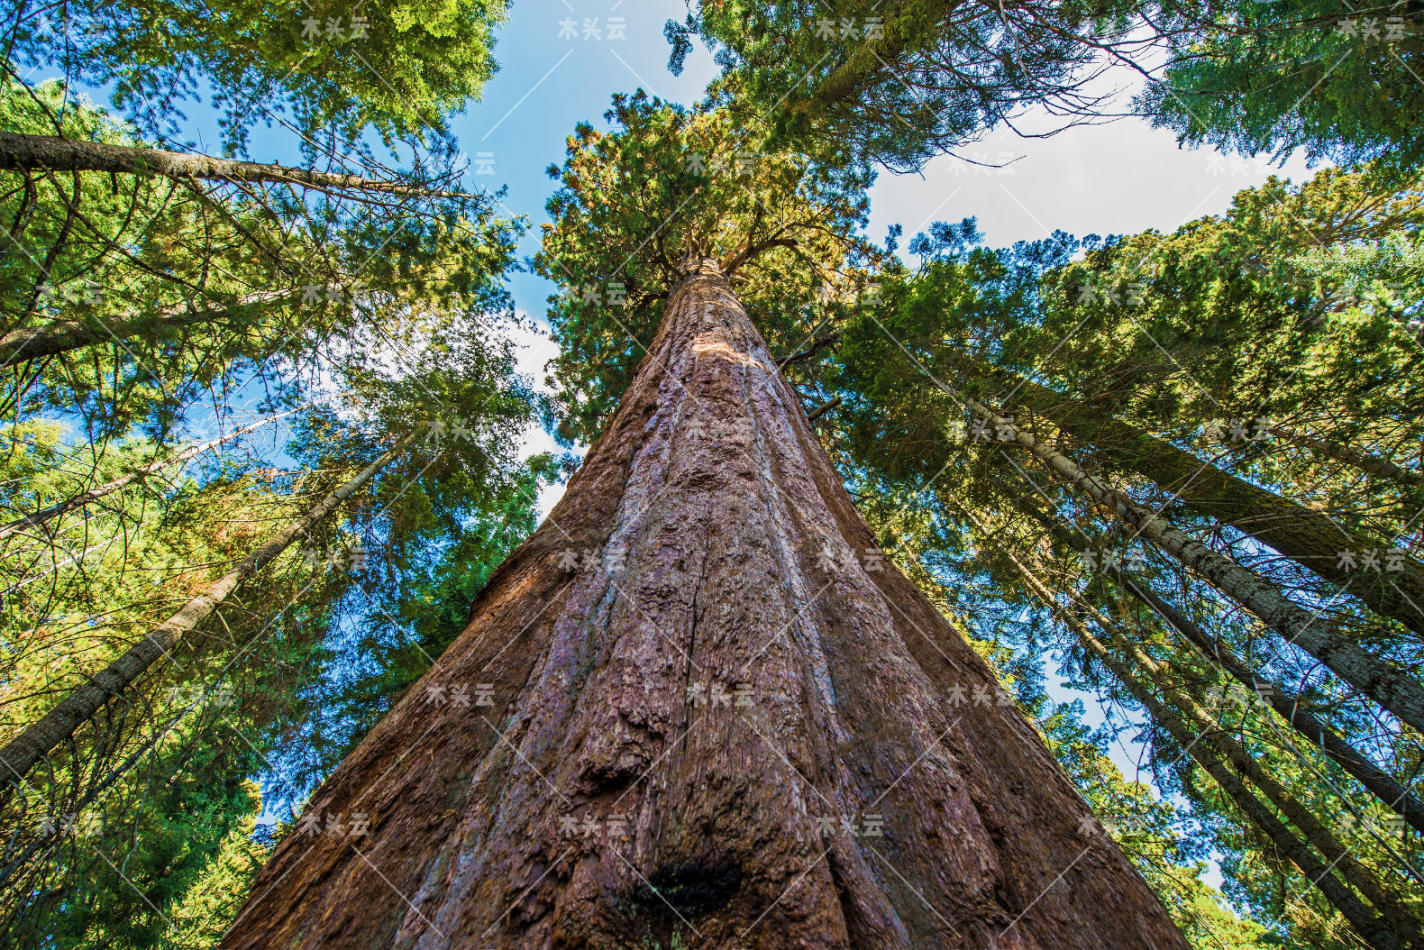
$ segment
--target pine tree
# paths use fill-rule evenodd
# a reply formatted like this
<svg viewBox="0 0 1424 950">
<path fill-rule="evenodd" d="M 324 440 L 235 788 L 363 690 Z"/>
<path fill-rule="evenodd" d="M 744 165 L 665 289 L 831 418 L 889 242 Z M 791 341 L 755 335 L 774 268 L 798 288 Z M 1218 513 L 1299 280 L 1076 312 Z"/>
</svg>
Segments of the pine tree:
<svg viewBox="0 0 1424 950">
<path fill-rule="evenodd" d="M 1406 447 L 1420 430 L 1409 373 L 1415 352 L 1398 333 L 1393 302 L 1374 294 L 1343 297 L 1318 265 L 1340 245 L 1363 247 L 1365 261 L 1393 242 L 1412 243 L 1414 195 L 1363 176 L 1328 172 L 1301 189 L 1275 184 L 1240 195 L 1229 217 L 1192 223 L 1173 235 L 1148 234 L 1090 245 L 1082 261 L 1069 260 L 1078 243 L 1065 236 L 1001 251 L 973 248 L 973 222 L 918 237 L 910 247 L 928 258 L 919 272 L 889 279 L 880 306 L 850 315 L 818 375 L 842 402 L 826 432 L 880 490 L 912 492 L 938 525 L 942 546 L 920 555 L 960 575 L 987 563 L 998 599 L 1021 583 L 1074 635 L 1067 652 L 1083 679 L 1149 715 L 1159 762 L 1197 761 L 1177 781 L 1202 814 L 1219 816 L 1239 893 L 1307 939 L 1335 943 L 1344 917 L 1374 945 L 1409 945 L 1418 912 L 1414 890 L 1417 806 L 1407 783 L 1418 756 L 1417 638 L 1382 598 L 1389 581 L 1349 571 L 1323 535 L 1312 552 L 1279 532 L 1312 531 L 1328 513 L 1338 544 L 1408 563 L 1416 556 Z M 1239 412 L 1233 428 L 1267 416 L 1245 407 L 1268 405 L 1276 418 L 1323 420 L 1307 445 L 1290 422 L 1279 438 L 1210 435 L 1221 413 Z M 1300 212 L 1335 243 L 1308 252 L 1284 237 L 1284 217 Z M 1314 896 L 1269 897 L 1269 877 L 1296 888 L 1322 886 Z M 1064 553 L 1050 575 L 1037 562 L 1050 550 Z M 1372 263 L 1353 276 L 1356 288 L 1378 278 Z M 1363 433 L 1382 436 L 1368 451 L 1351 444 Z M 1235 690 L 1252 698 L 1245 704 L 1210 699 Z M 1397 698 L 1377 689 L 1387 679 L 1405 691 Z M 1390 722 L 1391 738 L 1381 744 L 1377 722 Z M 1183 365 L 1176 348 L 1202 356 Z M 1396 713 L 1382 717 L 1370 694 Z M 1295 561 L 1273 558 L 1266 543 Z"/>
</svg>

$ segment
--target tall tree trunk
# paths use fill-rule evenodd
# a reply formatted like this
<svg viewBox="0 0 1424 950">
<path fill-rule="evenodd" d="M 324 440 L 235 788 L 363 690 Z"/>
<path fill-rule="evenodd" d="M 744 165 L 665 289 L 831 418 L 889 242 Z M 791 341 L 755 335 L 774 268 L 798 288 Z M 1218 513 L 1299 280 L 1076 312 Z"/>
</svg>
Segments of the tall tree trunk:
<svg viewBox="0 0 1424 950">
<path fill-rule="evenodd" d="M 1097 504 L 1137 530 L 1142 536 L 1204 578 L 1326 666 L 1351 685 L 1416 729 L 1424 732 L 1424 686 L 1406 670 L 1364 651 L 1339 629 L 1295 603 L 1259 575 L 1202 544 L 1083 469 L 1075 461 L 1016 426 L 1011 418 L 972 398 L 965 401 L 971 413 L 1003 432 L 1012 432 L 1014 442 L 1030 450 L 1058 480 L 1082 491 Z"/>
<path fill-rule="evenodd" d="M 177 180 L 193 179 L 291 184 L 329 192 L 360 192 L 401 196 L 442 197 L 448 195 L 406 183 L 264 163 L 218 158 L 205 155 L 48 136 L 0 132 L 0 170 L 26 172 L 57 171 L 88 171 L 162 176 Z"/>
<path fill-rule="evenodd" d="M 34 766 L 113 698 L 120 697 L 153 662 L 173 649 L 183 637 L 208 617 L 245 579 L 265 566 L 353 495 L 391 461 L 408 449 L 419 435 L 411 434 L 332 492 L 229 571 L 82 686 L 75 689 L 51 711 L 0 749 L 1 797 L 15 790 Z"/>
<path fill-rule="evenodd" d="M 1219 664 L 1229 675 L 1261 698 L 1298 733 L 1378 797 L 1380 801 L 1416 828 L 1424 832 L 1424 804 L 1405 786 L 1379 768 L 1333 729 L 1318 718 L 1300 698 L 1281 683 L 1256 677 L 1244 661 L 1229 648 L 1156 594 L 1146 583 L 1118 570 L 1113 573 L 1128 593 L 1150 608 L 1209 659 Z"/>
<path fill-rule="evenodd" d="M 1269 434 L 1286 442 L 1304 446 L 1318 457 L 1346 464 L 1366 474 L 1395 483 L 1402 491 L 1417 490 L 1424 485 L 1424 471 L 1404 467 L 1389 459 L 1340 441 L 1324 438 L 1291 425 L 1257 418 L 1253 423 Z"/>
<path fill-rule="evenodd" d="M 1280 682 L 1259 677 L 1232 649 L 1188 617 L 1152 589 L 1148 581 L 1114 565 L 1104 565 L 1103 570 L 1126 592 L 1157 614 L 1166 624 L 1191 643 L 1205 656 L 1273 708 L 1291 727 L 1417 829 L 1424 832 L 1424 804 L 1404 785 L 1381 769 L 1337 732 L 1314 714 L 1301 698 Z M 1085 552 L 1090 546 L 1073 533 L 1043 518 L 1028 505 L 1018 504 L 1018 508 L 1046 528 L 1058 543 Z"/>
<path fill-rule="evenodd" d="M 1127 657 L 1122 657 L 1094 634 L 1072 609 L 1066 609 L 1035 571 L 1010 551 L 999 548 L 1022 576 L 1029 589 L 1065 622 L 1088 651 L 1094 654 L 1169 733 L 1242 809 L 1250 821 L 1269 836 L 1375 950 L 1395 950 L 1419 945 L 1420 927 L 1413 914 L 1382 886 L 1371 870 L 1349 855 L 1347 848 L 1329 830 L 1282 787 L 1189 696 L 1166 680 L 1163 669 L 1129 638 L 1116 633 L 1115 625 L 1089 604 L 1074 598 Z M 1272 814 L 1241 779 L 1260 789 L 1266 800 L 1286 814 L 1304 836 L 1304 840 Z M 1134 664 L 1163 691 L 1171 705 L 1165 704 L 1139 680 Z M 1379 912 L 1364 903 L 1337 879 L 1335 872 L 1366 893 Z M 1309 848 L 1307 841 L 1331 861 L 1324 865 Z M 970 513 L 983 538 L 990 538 L 981 522 Z"/>
<path fill-rule="evenodd" d="M 1331 581 L 1378 612 L 1424 634 L 1424 566 L 1388 542 L 1364 535 L 1321 511 L 1308 508 L 1229 473 L 1165 441 L 1152 436 L 1084 402 L 980 363 L 977 368 L 998 378 L 1012 378 L 1017 400 L 1090 446 L 1113 468 L 1135 472 L 1157 484 L 1197 513 L 1234 528 L 1271 547 L 1321 577 Z M 1373 551 L 1377 570 L 1362 569 L 1359 559 L 1368 557 Z"/>
<path fill-rule="evenodd" d="M 1168 669 L 1156 661 L 1133 639 L 1122 635 L 1116 625 L 1090 602 L 1079 601 L 1103 633 L 1114 640 L 1121 657 L 1110 653 L 1103 658 L 1117 676 L 1130 680 L 1136 673 L 1121 661 L 1135 665 L 1196 730 L 1197 742 L 1207 747 L 1262 793 L 1263 797 L 1296 827 L 1304 839 L 1325 857 L 1345 881 L 1366 897 L 1406 946 L 1424 946 L 1424 925 L 1382 881 L 1372 868 L 1355 858 L 1332 830 L 1268 772 L 1246 748 L 1222 727 L 1221 722 L 1182 687 Z"/>
<path fill-rule="evenodd" d="M 467 629 L 315 794 L 296 830 L 278 847 L 222 945 L 226 948 L 544 947 L 845 948 L 856 947 L 1185 948 L 1164 910 L 1112 842 L 1078 832 L 1091 813 L 1013 704 L 983 702 L 999 690 L 986 664 L 904 577 L 887 564 L 726 279 L 703 263 L 675 286 L 663 325 L 614 416 L 544 525 L 502 565 L 476 600 Z"/>
<path fill-rule="evenodd" d="M 168 467 L 182 464 L 203 453 L 265 426 L 297 410 L 293 410 L 234 430 L 214 440 L 194 445 L 169 458 L 157 459 L 146 465 L 136 468 L 117 478 L 0 526 L 0 540 L 40 525 L 68 512 L 88 505 L 102 498 L 119 491 Z"/>
</svg>

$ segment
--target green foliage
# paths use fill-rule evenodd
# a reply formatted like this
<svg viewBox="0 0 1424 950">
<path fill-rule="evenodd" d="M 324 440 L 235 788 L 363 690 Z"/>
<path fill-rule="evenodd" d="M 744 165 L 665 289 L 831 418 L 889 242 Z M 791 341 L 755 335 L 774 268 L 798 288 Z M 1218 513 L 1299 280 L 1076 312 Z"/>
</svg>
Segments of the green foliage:
<svg viewBox="0 0 1424 950">
<path fill-rule="evenodd" d="M 503 556 L 531 529 L 536 470 L 517 463 L 512 444 L 533 412 L 530 394 L 512 373 L 510 347 L 452 338 L 417 355 L 405 375 L 379 383 L 373 367 L 349 390 L 346 416 L 317 409 L 300 418 L 291 452 L 308 467 L 300 476 L 219 464 L 205 478 L 121 493 L 107 510 L 56 524 L 53 536 L 12 538 L 1 581 L 7 585 L 3 739 L 38 718 L 88 671 L 98 668 L 271 535 L 403 435 L 427 436 L 377 477 L 375 485 L 242 587 L 238 599 L 184 640 L 172 663 L 153 668 L 136 687 L 30 779 L 8 814 L 24 832 L 10 843 L 18 872 L 0 884 L 31 889 L 0 925 L 17 940 L 45 933 L 60 946 L 154 946 L 173 928 L 194 933 L 221 930 L 236 898 L 210 890 L 227 854 L 249 854 L 233 837 L 238 823 L 251 817 L 247 778 L 260 773 L 269 807 L 290 805 L 305 795 L 421 671 L 413 655 L 436 656 L 461 628 L 470 599 Z M 23 509 L 74 493 L 74 484 L 122 473 L 149 449 L 138 443 L 78 474 L 61 426 L 49 422 L 14 431 L 2 476 L 10 505 Z M 124 866 L 128 879 L 91 870 L 107 859 Z M 195 901 L 207 915 L 180 922 L 176 914 Z M 389 623 L 393 613 L 408 620 L 411 641 Z M 61 903 L 67 908 L 60 930 L 46 923 Z M 356 629 L 367 630 L 363 643 L 348 642 Z"/>
<path fill-rule="evenodd" d="M 1201 879 L 1206 870 L 1203 846 L 1180 828 L 1190 820 L 1168 802 L 1154 796 L 1148 784 L 1127 780 L 1103 750 L 1108 738 L 1087 728 L 1081 721 L 1081 703 L 1059 706 L 1038 721 L 1051 750 L 1119 847 L 1127 854 L 1162 901 L 1187 940 L 1198 950 L 1241 950 L 1270 946 L 1266 928 L 1235 914 L 1218 891 Z"/>
<path fill-rule="evenodd" d="M 288 111 L 301 132 L 311 135 L 330 128 L 352 143 L 370 125 L 386 137 L 408 137 L 442 127 L 445 117 L 477 94 L 494 71 L 492 30 L 505 18 L 504 0 L 415 0 L 350 8 L 295 1 L 203 3 L 167 0 L 109 3 L 86 0 L 56 8 L 29 2 L 17 2 L 10 19 L 7 49 L 18 65 L 60 68 L 69 79 L 96 87 L 113 84 L 115 103 L 148 134 L 170 134 L 181 102 L 207 94 L 219 114 L 226 145 L 241 148 L 254 121 L 269 124 Z"/>
<path fill-rule="evenodd" d="M 353 590 L 346 606 L 359 618 L 342 637 L 342 670 L 332 670 L 322 721 L 309 739 L 317 756 L 301 766 L 303 775 L 317 775 L 330 771 L 431 666 L 465 628 L 473 600 L 502 561 L 535 527 L 533 503 L 541 475 L 554 474 L 547 460 L 535 458 L 529 467 L 496 484 L 490 484 L 478 497 L 478 508 L 467 504 L 459 511 L 441 512 L 442 518 L 458 517 L 456 528 L 418 548 L 406 541 L 406 556 L 382 555 L 360 590 Z"/>
<path fill-rule="evenodd" d="M 548 202 L 550 217 L 534 267 L 563 291 L 550 299 L 549 318 L 561 347 L 552 372 L 562 400 L 559 434 L 566 439 L 593 437 L 617 402 L 656 331 L 667 295 L 688 262 L 711 257 L 732 277 L 740 298 L 770 344 L 790 351 L 809 342 L 830 314 L 854 301 L 866 288 L 865 265 L 879 255 L 858 236 L 869 208 L 864 192 L 873 179 L 868 170 L 839 162 L 837 153 L 801 154 L 766 151 L 764 139 L 740 126 L 728 111 L 671 107 L 640 92 L 632 97 L 617 96 L 605 119 L 614 126 L 607 134 L 583 124 L 568 141 L 560 188 Z"/>
<path fill-rule="evenodd" d="M 234 610 L 193 638 L 131 693 L 116 702 L 7 802 L 6 911 L 0 931 L 21 945 L 44 936 L 50 946 L 157 946 L 168 927 L 164 912 L 206 874 L 221 844 L 256 807 L 245 777 L 256 771 L 301 703 L 299 684 L 321 667 L 322 602 L 335 590 L 324 579 L 288 569 L 264 577 L 248 591 L 254 603 L 300 603 L 275 618 L 261 611 Z M 246 480 L 228 477 L 205 483 L 188 480 L 160 492 L 136 491 L 115 496 L 105 508 L 58 531 L 51 543 L 29 535 L 9 545 L 0 582 L 4 584 L 4 694 L 0 709 L 0 735 L 7 739 L 48 710 L 60 695 L 203 587 L 266 531 L 264 521 L 293 504 Z M 61 427 L 50 423 L 9 430 L 4 472 L 9 501 L 70 492 L 75 475 L 55 460 L 77 461 L 60 441 Z M 115 453 L 96 461 L 99 478 L 124 471 L 132 461 Z M 124 447 L 141 458 L 142 444 Z"/>
<path fill-rule="evenodd" d="M 1128 37 L 1139 5 L 1117 0 L 1090 0 L 1049 5 L 1019 2 L 945 4 L 920 0 L 887 5 L 840 0 L 767 5 L 749 2 L 699 3 L 685 25 L 668 22 L 675 72 L 694 33 L 721 47 L 717 58 L 730 82 L 716 91 L 750 119 L 771 121 L 780 135 L 846 143 L 858 155 L 898 170 L 917 170 L 929 157 L 971 142 L 1034 105 L 1045 105 L 1062 113 L 1086 112 L 1098 103 L 1089 85 L 1100 69 L 1094 62 L 1104 48 L 1123 54 L 1136 44 Z"/>
<path fill-rule="evenodd" d="M 76 336 L 44 354 L 7 349 L 0 367 L 0 405 L 10 421 L 0 442 L 0 504 L 5 523 L 137 471 L 204 429 L 287 409 L 275 431 L 293 441 L 275 454 L 236 438 L 180 468 L 176 464 L 0 541 L 0 740 L 8 741 L 329 493 L 398 444 L 407 447 L 349 500 L 248 578 L 210 615 L 23 779 L 0 787 L 0 943 L 51 948 L 213 946 L 230 923 L 271 841 L 254 827 L 258 812 L 293 806 L 420 673 L 418 654 L 447 647 L 484 578 L 533 526 L 534 492 L 548 461 L 520 464 L 515 447 L 535 408 L 503 330 L 513 310 L 504 280 L 524 225 L 496 215 L 496 197 L 463 193 L 445 120 L 493 74 L 492 31 L 505 15 L 501 0 L 459 0 L 340 10 L 299 5 L 179 3 L 16 5 L 5 27 L 9 74 L 0 84 L 0 131 L 138 148 L 179 135 L 183 103 L 207 98 L 217 112 L 225 149 L 242 152 L 255 119 L 293 131 L 308 162 L 350 172 L 338 154 L 402 189 L 330 188 L 30 168 L 0 172 L 0 335 L 9 340 Z M 377 136 L 413 171 L 380 170 L 370 146 Z M 75 92 L 85 88 L 111 91 L 114 114 Z M 29 86 L 36 66 L 63 78 Z"/>
<path fill-rule="evenodd" d="M 849 144 L 858 154 L 896 169 L 918 169 L 929 157 L 956 149 L 1036 108 L 1067 124 L 1120 112 L 1101 91 L 1108 87 L 1105 65 L 1165 61 L 1165 76 L 1151 76 L 1133 106 L 1191 146 L 1206 144 L 1246 154 L 1303 150 L 1312 161 L 1327 159 L 1345 165 L 1380 159 L 1407 170 L 1422 158 L 1413 121 L 1419 105 L 1421 36 L 1415 9 L 1385 3 L 1343 6 L 1319 0 L 1142 3 L 1089 0 L 1064 4 L 907 2 L 883 6 L 855 2 L 775 4 L 699 3 L 684 23 L 667 22 L 674 71 L 678 71 L 696 34 L 716 46 L 725 77 L 735 77 L 742 109 L 798 140 L 806 135 Z"/>
<path fill-rule="evenodd" d="M 0 262 L 0 306 L 7 314 L 6 332 L 51 327 L 66 319 L 102 330 L 97 344 L 37 360 L 17 359 L 0 382 L 0 404 L 28 415 L 49 410 L 80 414 L 96 439 L 141 425 L 160 438 L 177 425 L 185 409 L 204 394 L 234 390 L 254 374 L 263 378 L 273 404 L 291 401 L 302 379 L 337 372 L 371 344 L 409 346 L 414 339 L 459 332 L 455 324 L 469 312 L 495 313 L 509 306 L 501 276 L 510 265 L 522 224 L 497 218 L 491 201 L 478 195 L 408 202 L 384 209 L 323 198 L 296 199 L 280 191 L 199 189 L 190 182 L 112 176 L 97 173 L 0 173 L 0 217 L 16 252 Z M 120 144 L 135 144 L 132 133 L 96 106 L 64 104 L 65 89 L 53 82 L 32 91 L 11 82 L 0 97 L 0 127 L 29 134 L 42 133 L 53 115 L 62 114 L 65 135 Z M 184 326 L 177 321 L 213 314 Z"/>
<path fill-rule="evenodd" d="M 1423 158 L 1417 133 L 1417 115 L 1423 93 L 1418 76 L 1424 45 L 1415 7 L 1389 3 L 1342 5 L 1321 0 L 1283 0 L 1269 4 L 1247 1 L 1222 4 L 1216 15 L 1182 39 L 1161 83 L 1149 85 L 1137 103 L 1156 125 L 1174 130 L 1183 144 L 1207 144 L 1248 155 L 1268 150 L 1282 155 L 1300 149 L 1312 160 L 1326 159 L 1344 165 L 1381 159 L 1400 168 L 1412 168 Z"/>
</svg>

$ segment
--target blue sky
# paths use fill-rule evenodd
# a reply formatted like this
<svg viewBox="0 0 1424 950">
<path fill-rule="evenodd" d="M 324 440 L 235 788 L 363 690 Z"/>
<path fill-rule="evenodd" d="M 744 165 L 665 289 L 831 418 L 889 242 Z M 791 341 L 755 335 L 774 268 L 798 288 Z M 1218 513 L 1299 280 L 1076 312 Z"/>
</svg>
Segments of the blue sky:
<svg viewBox="0 0 1424 950">
<path fill-rule="evenodd" d="M 989 244 L 1041 238 L 1057 227 L 1075 233 L 1128 233 L 1150 228 L 1170 230 L 1193 218 L 1224 211 L 1235 191 L 1261 183 L 1273 171 L 1299 180 L 1309 173 L 1299 160 L 1275 170 L 1263 161 L 1224 157 L 1212 151 L 1179 151 L 1172 135 L 1132 119 L 1106 125 L 1074 128 L 1048 139 L 1021 139 L 1004 129 L 962 150 L 967 159 L 1018 160 L 1003 172 L 990 172 L 946 156 L 930 162 L 920 175 L 882 175 L 872 193 L 872 237 L 880 238 L 891 223 L 902 223 L 907 239 L 930 222 L 976 215 Z M 565 138 L 580 120 L 600 125 L 613 93 L 643 90 L 686 105 L 695 102 L 716 70 L 708 53 L 699 45 L 679 78 L 667 72 L 668 45 L 661 32 L 667 18 L 683 19 L 687 7 L 678 0 L 515 0 L 495 51 L 501 66 L 479 102 L 472 103 L 454 123 L 463 148 L 472 158 L 486 152 L 493 160 L 491 174 L 473 175 L 472 184 L 508 186 L 508 209 L 529 215 L 535 226 L 525 246 L 534 250 L 544 201 L 554 188 L 543 169 L 562 161 Z M 517 303 L 523 311 L 540 316 L 550 285 L 524 273 L 513 280 Z M 1049 128 L 1043 119 L 1029 115 L 1024 126 L 1034 132 Z M 610 18 L 622 18 L 622 39 L 611 38 Z"/>
</svg>

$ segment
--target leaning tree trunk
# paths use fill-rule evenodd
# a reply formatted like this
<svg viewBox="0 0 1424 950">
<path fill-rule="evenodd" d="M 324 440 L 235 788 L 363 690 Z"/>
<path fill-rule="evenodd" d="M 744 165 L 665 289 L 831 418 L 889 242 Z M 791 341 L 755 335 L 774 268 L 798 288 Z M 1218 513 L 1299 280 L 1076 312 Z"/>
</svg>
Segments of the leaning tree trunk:
<svg viewBox="0 0 1424 950">
<path fill-rule="evenodd" d="M 1234 679 L 1257 695 L 1297 732 L 1377 796 L 1383 804 L 1400 815 L 1418 830 L 1424 831 L 1424 806 L 1411 790 L 1374 764 L 1331 727 L 1317 717 L 1299 696 L 1283 684 L 1256 676 L 1248 665 L 1227 646 L 1159 596 L 1147 584 L 1118 569 L 1109 571 L 1127 592 L 1147 606 L 1210 660 L 1218 664 Z"/>
<path fill-rule="evenodd" d="M 390 462 L 404 453 L 416 440 L 418 433 L 407 436 L 251 553 L 104 668 L 74 689 L 46 715 L 0 747 L 0 803 L 25 783 L 25 776 L 55 748 L 70 739 L 78 728 L 95 716 L 106 704 L 123 695 L 154 662 L 171 652 L 178 643 L 216 610 L 247 579 L 278 557 L 296 540 L 303 537 L 374 478 Z"/>
<path fill-rule="evenodd" d="M 1416 632 L 1424 633 L 1424 565 L 1388 541 L 1371 537 L 1316 509 L 1309 508 L 1230 473 L 1171 444 L 1150 435 L 1085 402 L 976 361 L 966 360 L 972 367 L 1001 379 L 1012 379 L 1017 400 L 1089 445 L 1115 469 L 1132 471 L 1152 481 L 1195 512 L 1236 529 L 1269 546 L 1388 617 L 1394 618 Z M 1372 571 L 1359 567 L 1359 558 L 1376 568 Z"/>
<path fill-rule="evenodd" d="M 1081 468 L 1073 459 L 1015 426 L 1012 418 L 970 397 L 964 403 L 973 414 L 985 422 L 1013 434 L 1013 441 L 1031 451 L 1059 482 L 1079 490 L 1104 511 L 1114 513 L 1120 521 L 1137 529 L 1137 533 L 1213 584 L 1219 590 L 1248 609 L 1269 626 L 1321 662 L 1346 682 L 1417 730 L 1424 731 L 1424 685 L 1406 668 L 1363 650 L 1342 631 L 1294 602 L 1255 572 L 1222 555 L 1162 520 L 1160 516 Z"/>
<path fill-rule="evenodd" d="M 1154 591 L 1146 578 L 1134 575 L 1116 563 L 1102 568 L 1123 590 L 1154 612 L 1171 628 L 1195 646 L 1203 655 L 1271 707 L 1299 734 L 1372 792 L 1385 804 L 1418 830 L 1424 831 L 1424 805 L 1410 789 L 1380 768 L 1313 712 L 1308 704 L 1289 687 L 1276 681 L 1260 677 L 1232 648 L 1210 633 Z M 1076 534 L 1045 518 L 1031 506 L 1015 499 L 1017 508 L 1045 528 L 1057 543 L 1081 552 L 1089 550 L 1089 545 Z"/>
<path fill-rule="evenodd" d="M 1082 599 L 1070 594 L 1070 599 L 1087 613 L 1127 657 L 1120 657 L 1094 635 L 1073 609 L 1065 607 L 1033 570 L 1009 550 L 999 550 L 1016 568 L 1030 590 L 1073 631 L 1082 645 L 1095 655 L 1200 766 L 1210 774 L 1261 831 L 1266 833 L 1375 950 L 1398 950 L 1417 945 L 1418 921 L 1378 881 L 1371 870 L 1350 856 L 1343 844 L 1265 771 L 1206 712 L 1164 675 L 1164 670 L 1130 638 L 1121 635 L 1111 621 Z M 1302 832 L 1301 838 L 1277 819 L 1243 783 L 1243 779 L 1260 789 L 1267 801 L 1281 810 Z M 1370 895 L 1375 909 L 1361 901 L 1331 874 L 1339 864 L 1341 876 Z M 1172 706 L 1164 704 L 1137 677 L 1133 664 L 1162 690 Z M 1307 847 L 1307 841 L 1328 858 L 1334 856 L 1329 865 L 1322 864 Z M 981 538 L 990 539 L 982 521 L 969 514 Z"/>
<path fill-rule="evenodd" d="M 664 324 L 611 422 L 545 524 L 498 570 L 474 604 L 468 628 L 327 781 L 261 873 L 223 948 L 649 947 L 728 948 L 1185 948 L 1164 909 L 1092 819 L 1088 809 L 973 649 L 882 555 L 728 283 L 707 264 L 675 287 Z"/>
<path fill-rule="evenodd" d="M 40 135 L 0 132 L 0 170 L 22 172 L 63 171 L 86 171 L 164 176 L 179 181 L 193 179 L 235 182 L 291 184 L 328 192 L 359 192 L 425 197 L 442 197 L 448 194 L 406 183 L 303 168 L 219 158 L 205 155 Z"/>
<path fill-rule="evenodd" d="M 172 338 L 186 329 L 234 319 L 255 306 L 296 296 L 291 292 L 282 291 L 248 295 L 231 304 L 196 307 L 185 305 L 149 317 L 124 317 L 105 319 L 95 316 L 69 320 L 58 320 L 39 326 L 14 329 L 0 336 L 0 369 L 20 366 L 29 361 L 111 341 L 120 343 L 137 338 L 154 341 Z"/>
<path fill-rule="evenodd" d="M 1403 467 L 1391 459 L 1377 455 L 1344 442 L 1322 437 L 1289 424 L 1259 418 L 1252 421 L 1254 426 L 1285 442 L 1305 446 L 1315 457 L 1331 460 L 1350 466 L 1368 475 L 1391 482 L 1404 491 L 1424 487 L 1424 470 Z"/>
</svg>

